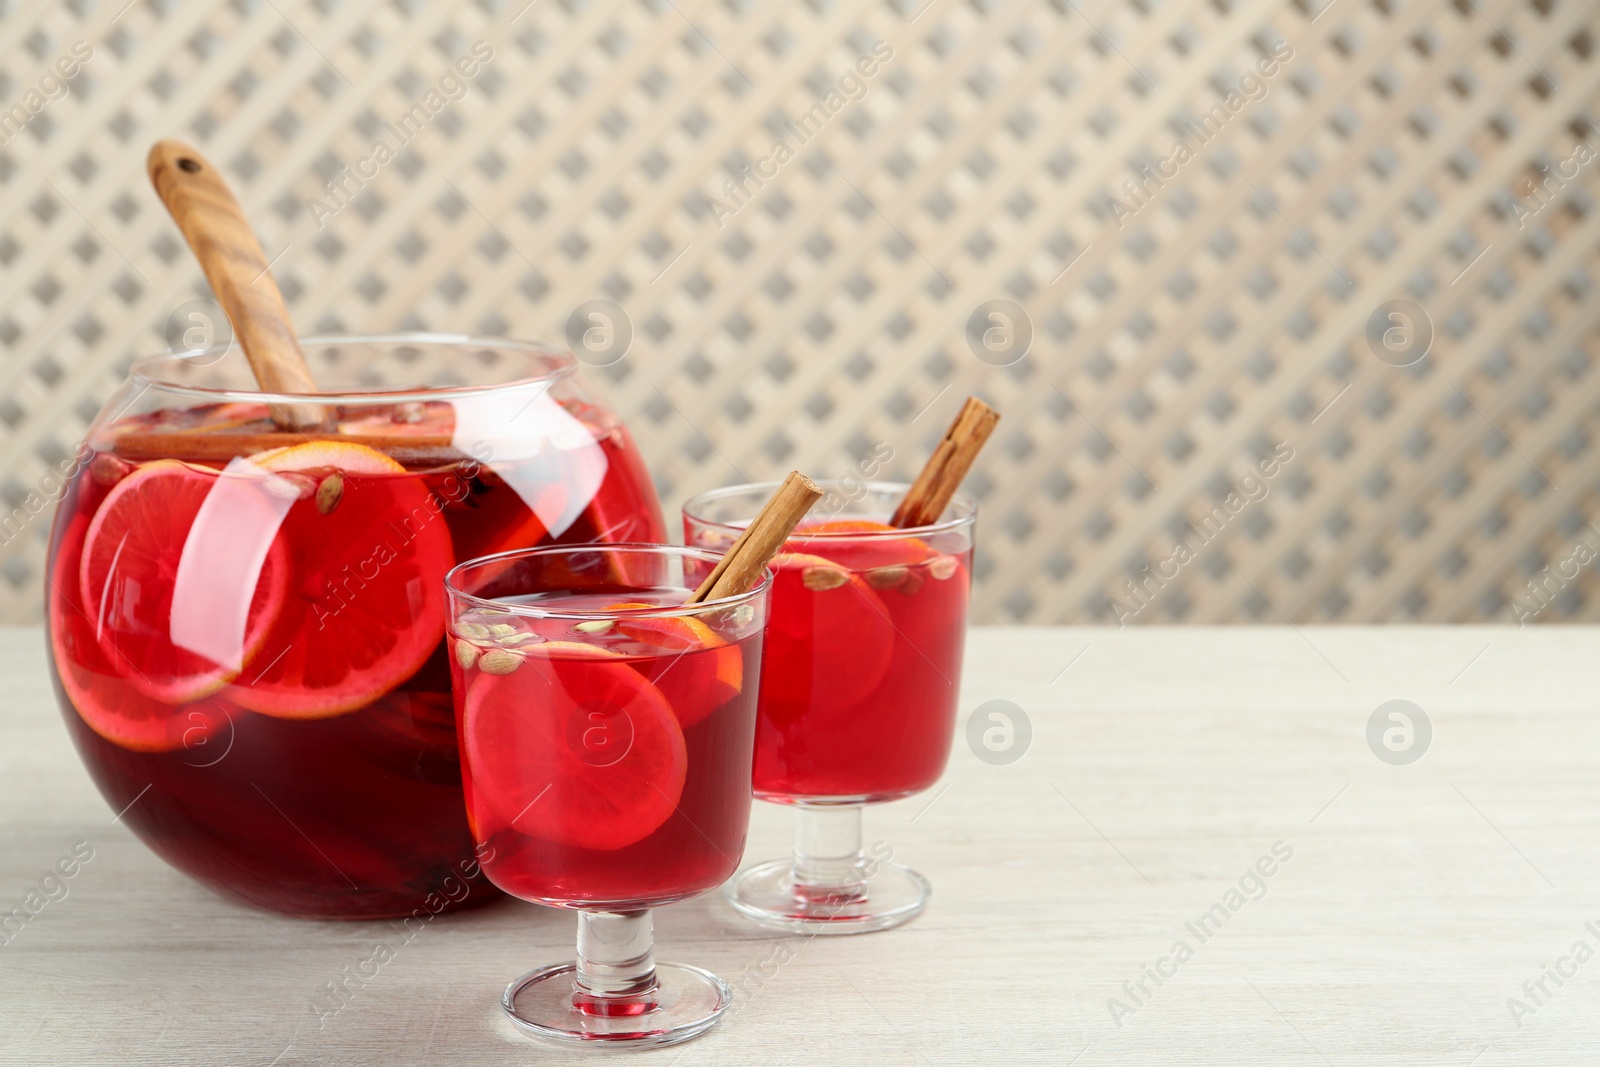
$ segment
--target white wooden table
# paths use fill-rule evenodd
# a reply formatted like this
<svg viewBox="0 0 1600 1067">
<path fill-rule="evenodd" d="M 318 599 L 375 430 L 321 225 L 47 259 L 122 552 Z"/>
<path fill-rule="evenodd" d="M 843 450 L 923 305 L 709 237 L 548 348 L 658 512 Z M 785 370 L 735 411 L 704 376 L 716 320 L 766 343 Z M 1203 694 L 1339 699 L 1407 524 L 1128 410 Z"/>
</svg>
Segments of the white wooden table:
<svg viewBox="0 0 1600 1067">
<path fill-rule="evenodd" d="M 743 993 L 724 1025 L 693 1044 L 646 1055 L 649 1062 L 691 1064 L 1476 1064 L 1593 1064 L 1600 1055 L 1600 959 L 1561 962 L 1579 941 L 1600 952 L 1600 632 L 1593 629 L 981 629 L 972 635 L 962 714 L 996 698 L 1023 707 L 1034 731 L 1027 753 L 1009 766 L 980 762 L 961 736 L 945 782 L 930 794 L 868 813 L 868 831 L 930 877 L 936 894 L 927 914 L 899 931 L 835 940 L 775 939 L 741 923 L 716 895 L 658 912 L 660 955 L 716 969 Z M 0 632 L 0 912 L 15 908 L 77 840 L 91 842 L 95 859 L 0 952 L 0 1064 L 528 1064 L 593 1060 L 528 1042 L 501 1020 L 496 998 L 510 977 L 571 953 L 572 918 L 512 900 L 436 922 L 398 952 L 340 1014 L 319 1022 L 311 1000 L 326 982 L 399 938 L 387 923 L 316 923 L 277 918 L 223 900 L 169 869 L 120 826 L 78 765 L 50 693 L 38 630 Z M 1381 762 L 1366 742 L 1367 719 L 1381 703 L 1401 697 L 1423 708 L 1434 730 L 1426 755 L 1408 766 Z M 758 805 L 747 859 L 775 857 L 787 846 L 785 813 Z M 1257 883 L 1246 875 L 1276 844 L 1293 855 Z M 1553 964 L 1572 974 L 1559 985 L 1543 973 Z M 1193 957 L 1170 955 L 1181 939 Z"/>
</svg>

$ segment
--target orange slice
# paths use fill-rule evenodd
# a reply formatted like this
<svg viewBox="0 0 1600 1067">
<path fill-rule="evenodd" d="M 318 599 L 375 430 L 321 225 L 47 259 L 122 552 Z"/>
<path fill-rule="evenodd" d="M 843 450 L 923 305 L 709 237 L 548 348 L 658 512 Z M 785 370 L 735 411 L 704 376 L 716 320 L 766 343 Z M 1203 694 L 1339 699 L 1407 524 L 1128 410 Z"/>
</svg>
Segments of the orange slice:
<svg viewBox="0 0 1600 1067">
<path fill-rule="evenodd" d="M 174 705 L 216 693 L 258 655 L 286 600 L 289 559 L 275 527 L 279 513 L 258 482 L 193 468 L 172 459 L 145 464 L 121 480 L 107 495 L 86 530 L 78 578 L 83 605 L 106 658 L 144 695 Z"/>
<path fill-rule="evenodd" d="M 468 673 L 463 714 L 463 751 L 474 797 L 520 833 L 578 848 L 613 851 L 635 844 L 656 831 L 675 812 L 687 775 L 687 752 L 682 731 L 664 695 L 616 653 L 579 643 L 553 642 L 535 646 L 509 674 Z"/>
<path fill-rule="evenodd" d="M 369 474 L 404 473 L 406 468 L 392 458 L 367 446 L 351 442 L 333 441 L 309 441 L 301 444 L 277 448 L 250 457 L 251 462 L 272 472 L 296 472 L 320 469 Z"/>
<path fill-rule="evenodd" d="M 797 528 L 797 533 L 874 533 L 893 532 L 897 529 L 890 525 L 868 520 L 829 520 L 813 523 L 803 523 Z"/>
<path fill-rule="evenodd" d="M 59 532 L 58 553 L 50 576 L 47 595 L 50 642 L 58 682 L 68 701 L 87 725 L 105 739 L 125 749 L 142 752 L 172 751 L 206 743 L 227 721 L 230 714 L 222 701 L 212 698 L 178 706 L 150 697 L 129 684 L 137 670 L 113 648 L 109 655 L 96 638 L 93 617 L 82 600 L 80 577 L 83 544 L 91 517 L 79 513 Z"/>
<path fill-rule="evenodd" d="M 821 556 L 784 552 L 773 559 L 776 575 L 765 641 L 760 702 L 762 714 L 783 728 L 810 711 L 822 712 L 850 707 L 877 689 L 889 669 L 893 656 L 895 632 L 882 599 L 862 577 Z"/>
<path fill-rule="evenodd" d="M 739 646 L 730 644 L 700 619 L 689 617 L 646 617 L 617 620 L 616 627 L 619 632 L 645 645 L 677 654 L 667 660 L 652 680 L 673 696 L 671 702 L 681 725 L 687 729 L 739 694 L 743 687 L 743 655 Z M 607 610 L 648 608 L 654 605 L 626 602 L 608 606 Z"/>
<path fill-rule="evenodd" d="M 790 545 L 804 551 L 821 553 L 853 570 L 862 571 L 878 567 L 911 565 L 922 562 L 935 554 L 925 540 L 909 536 L 887 524 L 867 520 L 852 519 L 827 521 L 800 526 L 790 538 Z M 807 534 L 827 534 L 821 538 L 808 538 Z M 852 533 L 866 535 L 858 538 L 844 536 Z M 877 536 L 883 534 L 896 534 L 900 536 Z"/>
<path fill-rule="evenodd" d="M 230 693 L 235 702 L 262 713 L 287 718 L 320 718 L 357 709 L 388 693 L 416 672 L 438 646 L 444 633 L 445 607 L 442 576 L 454 561 L 452 541 L 439 502 L 421 477 L 408 475 L 396 461 L 366 446 L 343 442 L 311 442 L 259 454 L 251 460 L 268 471 L 317 477 L 317 492 L 293 505 L 281 532 L 290 558 L 289 594 L 261 656 L 264 668 Z M 340 479 L 333 494 L 325 491 L 334 475 Z"/>
<path fill-rule="evenodd" d="M 340 432 L 354 436 L 429 436 L 450 438 L 454 433 L 456 426 L 455 406 L 446 400 L 428 402 L 397 405 L 365 413 L 339 423 Z"/>
</svg>

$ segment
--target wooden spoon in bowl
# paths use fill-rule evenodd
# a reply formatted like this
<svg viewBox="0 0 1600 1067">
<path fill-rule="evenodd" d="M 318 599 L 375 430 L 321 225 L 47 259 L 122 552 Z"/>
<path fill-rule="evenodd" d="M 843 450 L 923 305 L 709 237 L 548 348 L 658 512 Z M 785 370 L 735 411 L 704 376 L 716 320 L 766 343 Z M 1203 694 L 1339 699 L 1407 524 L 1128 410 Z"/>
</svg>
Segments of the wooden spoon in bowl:
<svg viewBox="0 0 1600 1067">
<path fill-rule="evenodd" d="M 198 260 L 241 345 L 262 392 L 312 394 L 318 391 L 283 299 L 253 229 L 220 171 L 192 147 L 174 140 L 157 141 L 146 157 L 150 180 Z M 271 406 L 272 420 L 281 427 L 299 430 L 321 428 L 327 419 L 322 405 L 297 403 Z"/>
</svg>

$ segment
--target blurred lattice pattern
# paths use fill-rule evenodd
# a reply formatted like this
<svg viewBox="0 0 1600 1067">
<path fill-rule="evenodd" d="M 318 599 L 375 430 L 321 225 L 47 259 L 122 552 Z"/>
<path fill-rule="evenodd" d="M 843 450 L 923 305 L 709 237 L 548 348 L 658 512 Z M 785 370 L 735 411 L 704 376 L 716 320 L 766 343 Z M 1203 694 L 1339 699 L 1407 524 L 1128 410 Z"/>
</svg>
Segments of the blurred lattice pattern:
<svg viewBox="0 0 1600 1067">
<path fill-rule="evenodd" d="M 205 285 L 142 175 L 147 144 L 163 135 L 189 138 L 229 170 L 303 328 L 430 328 L 559 340 L 579 303 L 609 299 L 626 311 L 635 339 L 621 362 L 595 369 L 650 457 L 670 510 L 691 490 L 798 468 L 834 477 L 892 446 L 891 474 L 908 475 L 968 391 L 985 395 L 1007 418 L 970 485 L 985 509 L 977 618 L 1044 621 L 1595 619 L 1600 525 L 1596 175 L 1596 126 L 1600 8 L 1587 0 L 1305 0 L 772 2 L 523 0 L 481 3 L 70 1 L 0 6 L 0 107 L 14 109 L 0 160 L 0 489 L 21 515 L 136 355 L 163 350 L 166 319 Z M 47 514 L 0 548 L 0 619 L 37 618 Z M 1366 336 L 1375 309 L 1400 298 L 1424 308 L 1435 336 L 1421 361 L 1379 360 Z M 999 299 L 1025 308 L 1033 343 L 1023 358 L 978 358 L 966 335 L 975 307 Z M 327 190 L 421 103 L 408 145 L 341 201 Z M 442 82 L 477 41 L 493 52 L 470 76 Z M 93 53 L 70 80 L 47 80 L 81 40 Z"/>
</svg>

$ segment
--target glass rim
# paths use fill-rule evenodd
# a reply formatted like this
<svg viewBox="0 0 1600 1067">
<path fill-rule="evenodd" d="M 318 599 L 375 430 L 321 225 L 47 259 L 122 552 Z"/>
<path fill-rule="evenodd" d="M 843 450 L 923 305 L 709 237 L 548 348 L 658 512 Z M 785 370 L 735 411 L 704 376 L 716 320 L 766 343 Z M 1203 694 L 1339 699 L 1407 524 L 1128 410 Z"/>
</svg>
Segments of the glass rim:
<svg viewBox="0 0 1600 1067">
<path fill-rule="evenodd" d="M 924 525 L 886 530 L 794 532 L 788 540 L 888 540 L 935 535 L 974 524 L 978 505 L 971 499 L 958 491 L 947 506 L 956 513 L 950 518 Z M 740 484 L 706 491 L 686 499 L 680 508 L 684 516 L 699 525 L 741 534 L 746 526 L 705 518 L 696 511 L 707 505 L 743 494 L 759 494 L 759 500 L 765 500 L 783 484 L 777 481 Z M 859 480 L 855 484 L 860 488 L 903 496 L 911 487 L 911 483 Z M 845 479 L 814 479 L 816 485 L 824 490 L 844 488 Z"/>
<path fill-rule="evenodd" d="M 201 349 L 142 357 L 132 364 L 129 378 L 145 387 L 202 399 L 251 403 L 286 404 L 311 403 L 348 405 L 401 403 L 484 395 L 552 383 L 575 374 L 578 360 L 568 351 L 542 343 L 508 338 L 421 331 L 402 331 L 387 333 L 318 333 L 298 337 L 301 346 L 349 344 L 412 344 L 461 348 L 488 347 L 517 350 L 552 359 L 555 364 L 548 372 L 486 385 L 380 388 L 309 393 L 281 392 L 181 384 L 161 375 L 160 368 L 192 364 L 199 358 L 215 355 L 218 360 L 240 346 L 237 338 Z"/>
<path fill-rule="evenodd" d="M 691 617 L 752 602 L 767 592 L 774 577 L 770 566 L 764 566 L 759 581 L 747 592 L 691 605 L 648 606 L 618 610 L 594 609 L 546 610 L 527 605 L 514 605 L 476 595 L 460 588 L 456 576 L 468 569 L 503 561 L 588 552 L 613 552 L 630 551 L 695 559 L 714 564 L 722 559 L 724 553 L 688 546 L 633 542 L 600 544 L 552 545 L 515 549 L 467 560 L 451 568 L 443 577 L 448 598 L 492 609 L 498 613 L 533 618 L 581 620 Z"/>
</svg>

